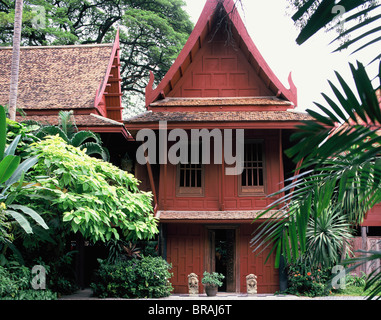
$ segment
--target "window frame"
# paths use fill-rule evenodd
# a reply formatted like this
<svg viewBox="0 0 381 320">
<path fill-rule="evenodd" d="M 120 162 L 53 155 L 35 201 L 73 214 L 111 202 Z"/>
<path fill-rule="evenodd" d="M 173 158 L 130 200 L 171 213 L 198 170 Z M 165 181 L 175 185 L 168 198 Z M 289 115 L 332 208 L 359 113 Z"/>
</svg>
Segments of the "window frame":
<svg viewBox="0 0 381 320">
<path fill-rule="evenodd" d="M 179 163 L 178 165 L 177 163 L 176 174 L 176 196 L 179 197 L 204 197 L 205 191 L 205 171 L 204 166 L 205 165 L 201 164 L 201 187 L 181 187 L 180 185 L 181 163 Z"/>
<path fill-rule="evenodd" d="M 242 175 L 244 174 L 245 166 L 245 159 L 243 159 L 243 166 L 244 164 L 243 170 L 241 174 L 237 176 L 238 180 L 238 196 L 262 196 L 266 195 L 267 184 L 266 173 L 266 152 L 265 143 L 264 139 L 245 139 L 245 147 L 250 144 L 252 145 L 257 144 L 261 145 L 262 149 L 262 161 L 261 159 L 262 165 L 262 173 L 263 185 L 259 186 L 243 186 L 242 183 Z"/>
</svg>

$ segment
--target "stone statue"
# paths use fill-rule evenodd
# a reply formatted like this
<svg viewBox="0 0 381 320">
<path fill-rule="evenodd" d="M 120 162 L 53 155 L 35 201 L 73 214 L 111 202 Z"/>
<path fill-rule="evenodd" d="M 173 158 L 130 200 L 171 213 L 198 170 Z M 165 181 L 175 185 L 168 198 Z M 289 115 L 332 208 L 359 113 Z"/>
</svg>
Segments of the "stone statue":
<svg viewBox="0 0 381 320">
<path fill-rule="evenodd" d="M 197 274 L 193 273 L 192 273 L 188 275 L 188 284 L 189 294 L 190 296 L 194 295 L 198 295 L 199 293 L 199 282 Z"/>
<path fill-rule="evenodd" d="M 257 276 L 253 274 L 250 274 L 246 276 L 247 289 L 247 293 L 250 295 L 254 295 L 257 294 Z"/>
</svg>

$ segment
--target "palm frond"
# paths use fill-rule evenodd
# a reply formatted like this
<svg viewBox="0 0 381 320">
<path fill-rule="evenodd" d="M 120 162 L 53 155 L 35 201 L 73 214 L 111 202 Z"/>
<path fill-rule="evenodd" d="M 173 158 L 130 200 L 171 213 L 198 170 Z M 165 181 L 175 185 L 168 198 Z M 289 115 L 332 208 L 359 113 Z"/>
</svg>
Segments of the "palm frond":
<svg viewBox="0 0 381 320">
<path fill-rule="evenodd" d="M 341 21 L 344 25 L 360 21 L 338 35 L 332 42 L 340 41 L 346 37 L 359 33 L 360 35 L 338 46 L 335 51 L 339 51 L 363 42 L 363 40 L 373 35 L 377 36 L 364 44 L 357 48 L 354 52 L 361 50 L 370 45 L 374 45 L 381 41 L 381 31 L 379 24 L 381 15 L 376 12 L 381 6 L 372 0 L 362 1 L 364 0 L 343 0 L 339 1 L 331 0 L 323 0 L 316 6 L 316 1 L 308 1 L 298 9 L 296 13 L 291 18 L 296 22 L 304 18 L 307 14 L 311 14 L 302 28 L 296 40 L 299 45 L 305 42 L 319 31 L 330 26 L 337 17 L 337 13 L 334 8 L 339 6 L 345 10 L 345 16 Z M 333 30 L 332 26 L 329 30 Z"/>
<path fill-rule="evenodd" d="M 109 161 L 109 153 L 107 149 L 103 147 L 99 144 L 94 142 L 87 142 L 82 144 L 78 147 L 82 150 L 86 150 L 86 154 L 89 155 L 93 155 L 91 156 L 98 155 L 102 160 L 106 161 Z"/>
<path fill-rule="evenodd" d="M 73 135 L 70 141 L 70 144 L 76 147 L 79 147 L 87 141 L 90 140 L 89 142 L 92 141 L 98 144 L 102 143 L 101 142 L 100 138 L 93 132 L 91 131 L 79 131 Z"/>
<path fill-rule="evenodd" d="M 77 126 L 76 128 L 75 121 L 73 115 L 74 112 L 72 110 L 68 111 L 64 111 L 62 110 L 60 111 L 59 112 L 59 125 L 62 130 L 66 134 L 68 138 L 71 138 L 74 133 L 78 131 Z"/>
<path fill-rule="evenodd" d="M 376 154 L 380 152 L 381 135 L 379 135 L 381 128 L 381 112 L 375 89 L 371 86 L 371 81 L 367 74 L 363 65 L 358 62 L 356 67 L 350 63 L 350 66 L 357 92 L 355 93 L 350 89 L 350 85 L 344 81 L 342 77 L 336 72 L 337 78 L 341 87 L 340 89 L 329 82 L 335 96 L 333 100 L 325 94 L 322 94 L 329 107 L 325 107 L 320 104 L 316 103 L 316 106 L 320 108 L 320 114 L 312 110 L 306 110 L 316 121 L 306 121 L 298 126 L 298 133 L 293 136 L 292 140 L 297 142 L 294 146 L 286 151 L 287 155 L 297 161 L 304 158 L 307 165 L 310 159 L 327 159 L 331 157 L 337 156 L 344 152 L 350 152 L 347 156 L 365 152 L 367 152 L 367 156 L 372 153 Z M 333 101 L 338 100 L 340 105 Z M 364 141 L 370 141 L 366 144 Z M 356 149 L 352 148 L 356 145 Z"/>
<path fill-rule="evenodd" d="M 64 141 L 68 142 L 69 140 L 67 136 L 63 130 L 56 126 L 51 125 L 42 127 L 41 128 L 36 134 L 37 137 L 41 139 L 47 136 L 50 136 L 59 135 Z"/>
<path fill-rule="evenodd" d="M 277 192 L 268 196 L 278 198 L 256 218 L 257 222 L 272 210 L 277 210 L 272 217 L 278 219 L 266 219 L 260 226 L 251 243 L 255 251 L 259 251 L 262 246 L 272 246 L 272 252 L 293 260 L 305 254 L 308 247 L 306 238 L 306 234 L 310 220 L 317 221 L 327 210 L 331 210 L 333 216 L 337 211 L 346 218 L 348 222 L 357 225 L 362 223 L 366 212 L 381 200 L 381 165 L 380 108 L 375 91 L 371 85 L 371 81 L 360 63 L 355 67 L 350 66 L 356 84 L 353 91 L 338 73 L 336 73 L 340 87 L 330 84 L 338 104 L 324 94 L 325 99 L 328 106 L 319 105 L 321 112 L 307 111 L 316 121 L 307 121 L 298 126 L 298 132 L 291 137 L 295 145 L 285 152 L 296 162 L 303 160 L 300 173 L 285 181 L 287 185 Z M 324 251 L 324 257 L 328 258 L 328 248 L 319 247 Z"/>
<path fill-rule="evenodd" d="M 381 251 L 373 250 L 365 251 L 367 250 L 359 250 L 357 251 L 360 255 L 354 258 L 345 259 L 341 264 L 348 266 L 346 269 L 346 273 L 348 274 L 357 268 L 370 262 L 375 262 L 381 259 Z M 363 291 L 371 290 L 368 295 L 368 299 L 381 299 L 381 267 L 379 266 L 372 271 L 367 277 L 367 280 Z"/>
</svg>

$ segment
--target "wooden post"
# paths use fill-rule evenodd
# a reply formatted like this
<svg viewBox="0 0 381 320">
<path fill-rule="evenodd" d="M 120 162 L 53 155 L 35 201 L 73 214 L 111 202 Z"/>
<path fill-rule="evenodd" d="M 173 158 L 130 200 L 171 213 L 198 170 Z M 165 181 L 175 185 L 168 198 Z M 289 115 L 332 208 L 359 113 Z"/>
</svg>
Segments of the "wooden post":
<svg viewBox="0 0 381 320">
<path fill-rule="evenodd" d="M 165 163 L 164 165 L 163 163 L 164 169 L 164 180 L 163 178 L 164 183 L 163 198 L 164 198 L 163 200 L 164 210 L 168 209 L 167 208 L 167 163 Z"/>
<path fill-rule="evenodd" d="M 222 152 L 221 150 L 222 156 L 221 172 L 220 191 L 220 210 L 223 211 L 225 210 L 224 197 L 225 179 L 225 168 L 224 149 L 224 141 L 225 137 L 223 134 L 222 145 Z"/>
<path fill-rule="evenodd" d="M 76 239 L 76 247 L 78 251 L 77 255 L 76 268 L 78 286 L 79 286 L 82 291 L 85 287 L 84 272 L 85 266 L 84 239 L 81 233 L 78 233 Z"/>
<path fill-rule="evenodd" d="M 282 137 L 282 129 L 279 129 L 279 162 L 280 178 L 281 188 L 285 187 L 284 186 L 284 172 L 283 155 Z"/>
<path fill-rule="evenodd" d="M 149 179 L 151 188 L 153 194 L 154 202 L 154 214 L 156 217 L 156 213 L 158 208 L 158 205 L 156 191 L 153 176 L 152 170 L 149 159 L 147 150 L 146 149 L 145 154 L 146 162 Z"/>
<path fill-rule="evenodd" d="M 361 229 L 362 245 L 362 250 L 367 250 L 367 227 L 362 226 Z M 366 263 L 362 265 L 363 272 L 367 274 L 367 263 Z"/>
</svg>

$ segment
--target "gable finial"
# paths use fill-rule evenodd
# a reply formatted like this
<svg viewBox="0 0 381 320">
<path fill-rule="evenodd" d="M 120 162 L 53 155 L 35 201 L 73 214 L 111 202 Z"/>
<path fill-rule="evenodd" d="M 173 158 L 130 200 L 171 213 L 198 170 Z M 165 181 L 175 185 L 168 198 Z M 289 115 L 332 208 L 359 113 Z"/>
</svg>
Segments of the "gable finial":
<svg viewBox="0 0 381 320">
<path fill-rule="evenodd" d="M 150 102 L 150 98 L 154 91 L 153 88 L 153 84 L 155 79 L 154 75 L 152 71 L 150 71 L 150 78 L 148 83 L 145 89 L 145 95 L 146 105 L 149 100 Z M 148 107 L 148 105 L 145 106 Z"/>
</svg>

